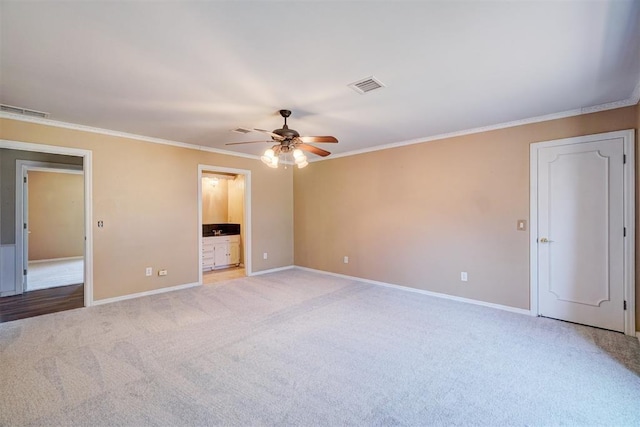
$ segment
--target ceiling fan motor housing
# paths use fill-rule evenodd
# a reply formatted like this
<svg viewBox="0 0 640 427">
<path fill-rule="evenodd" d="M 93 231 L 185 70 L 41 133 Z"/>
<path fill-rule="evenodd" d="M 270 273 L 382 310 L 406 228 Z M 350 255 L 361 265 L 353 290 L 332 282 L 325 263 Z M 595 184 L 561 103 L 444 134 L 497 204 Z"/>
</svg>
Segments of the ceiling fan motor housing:
<svg viewBox="0 0 640 427">
<path fill-rule="evenodd" d="M 274 133 L 281 136 L 286 139 L 291 139 L 299 137 L 301 135 L 295 130 L 291 129 L 290 130 L 286 124 L 282 127 L 284 128 L 274 130 L 273 133 Z"/>
<path fill-rule="evenodd" d="M 297 131 L 288 128 L 287 122 L 287 118 L 291 115 L 291 110 L 279 110 L 280 115 L 284 118 L 284 124 L 282 128 L 274 130 L 273 133 L 282 136 L 286 140 L 290 140 L 298 137 L 301 135 Z"/>
</svg>

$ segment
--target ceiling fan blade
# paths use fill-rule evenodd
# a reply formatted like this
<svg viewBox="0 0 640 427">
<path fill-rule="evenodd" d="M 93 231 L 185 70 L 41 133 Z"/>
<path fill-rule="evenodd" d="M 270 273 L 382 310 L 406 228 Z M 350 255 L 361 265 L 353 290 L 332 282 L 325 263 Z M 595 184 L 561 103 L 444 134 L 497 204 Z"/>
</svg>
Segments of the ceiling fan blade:
<svg viewBox="0 0 640 427">
<path fill-rule="evenodd" d="M 251 141 L 247 142 L 243 142 L 229 143 L 224 144 L 226 145 L 235 145 L 248 144 L 257 143 L 274 142 L 272 141 Z"/>
<path fill-rule="evenodd" d="M 338 141 L 335 137 L 331 136 L 301 136 L 297 138 L 299 139 L 304 143 L 338 143 Z"/>
<path fill-rule="evenodd" d="M 255 128 L 252 130 L 259 132 L 269 135 L 273 138 L 277 140 L 282 140 L 284 139 L 282 136 L 266 130 Z"/>
<path fill-rule="evenodd" d="M 325 157 L 331 154 L 330 152 L 316 147 L 314 146 L 303 143 L 301 143 L 296 145 L 296 147 L 320 156 Z"/>
</svg>

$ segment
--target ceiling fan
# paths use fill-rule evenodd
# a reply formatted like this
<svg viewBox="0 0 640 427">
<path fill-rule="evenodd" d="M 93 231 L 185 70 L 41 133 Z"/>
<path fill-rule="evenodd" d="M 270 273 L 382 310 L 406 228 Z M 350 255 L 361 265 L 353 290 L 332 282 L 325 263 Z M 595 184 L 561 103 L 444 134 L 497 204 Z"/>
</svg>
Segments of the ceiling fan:
<svg viewBox="0 0 640 427">
<path fill-rule="evenodd" d="M 284 118 L 284 124 L 282 128 L 273 130 L 272 132 L 266 130 L 254 128 L 253 130 L 259 132 L 269 135 L 277 144 L 266 150 L 261 160 L 270 167 L 277 168 L 278 164 L 278 160 L 281 154 L 292 153 L 295 163 L 301 168 L 307 165 L 306 157 L 301 150 L 306 151 L 324 157 L 329 156 L 330 152 L 309 144 L 310 143 L 338 143 L 338 140 L 332 136 L 301 136 L 296 130 L 288 128 L 287 119 L 291 114 L 291 110 L 279 110 L 280 115 Z M 236 145 L 266 142 L 272 142 L 270 141 L 250 141 L 246 142 L 228 143 L 224 145 Z"/>
</svg>

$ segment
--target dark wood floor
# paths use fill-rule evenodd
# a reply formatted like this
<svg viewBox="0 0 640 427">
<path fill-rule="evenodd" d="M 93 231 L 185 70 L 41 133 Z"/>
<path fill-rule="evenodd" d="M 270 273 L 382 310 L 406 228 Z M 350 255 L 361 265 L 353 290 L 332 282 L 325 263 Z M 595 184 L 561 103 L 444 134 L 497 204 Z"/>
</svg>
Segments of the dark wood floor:
<svg viewBox="0 0 640 427">
<path fill-rule="evenodd" d="M 77 308 L 84 307 L 84 284 L 79 284 L 25 292 L 21 295 L 12 296 L 0 298 L 0 323 Z"/>
</svg>

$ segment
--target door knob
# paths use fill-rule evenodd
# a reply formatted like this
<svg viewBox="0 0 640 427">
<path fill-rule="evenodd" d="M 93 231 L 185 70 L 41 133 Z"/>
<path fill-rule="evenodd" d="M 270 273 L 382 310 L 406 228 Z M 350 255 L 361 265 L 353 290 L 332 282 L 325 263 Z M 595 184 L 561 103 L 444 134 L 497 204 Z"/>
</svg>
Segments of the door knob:
<svg viewBox="0 0 640 427">
<path fill-rule="evenodd" d="M 539 242 L 544 243 L 550 243 L 554 241 L 552 240 L 551 240 L 545 237 L 539 239 Z"/>
</svg>

